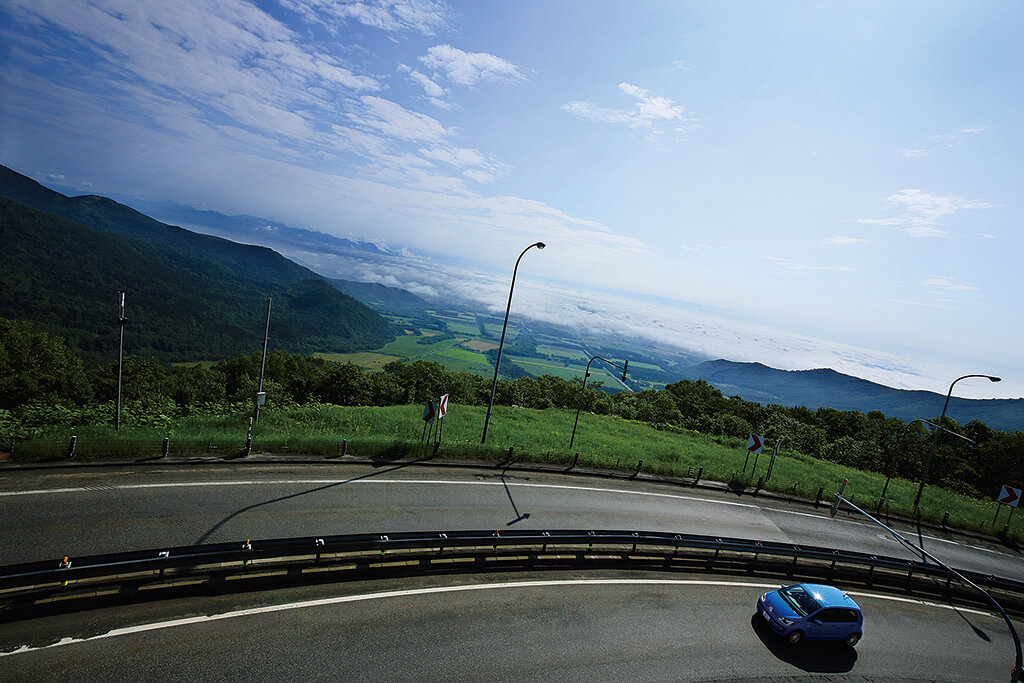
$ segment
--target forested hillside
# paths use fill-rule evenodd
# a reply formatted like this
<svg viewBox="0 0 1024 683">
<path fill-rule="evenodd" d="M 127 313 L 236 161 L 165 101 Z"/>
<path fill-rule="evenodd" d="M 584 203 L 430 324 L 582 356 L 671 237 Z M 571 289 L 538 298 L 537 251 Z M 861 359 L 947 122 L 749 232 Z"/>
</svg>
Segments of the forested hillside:
<svg viewBox="0 0 1024 683">
<path fill-rule="evenodd" d="M 117 350 L 117 292 L 126 291 L 127 352 L 172 361 L 227 358 L 261 346 L 267 296 L 273 299 L 271 334 L 276 347 L 296 352 L 350 351 L 381 346 L 397 334 L 390 323 L 316 274 L 265 248 L 241 245 L 161 224 L 100 196 L 68 199 L 6 169 L 0 169 L 0 242 L 4 256 L 4 276 L 0 280 L 0 316 L 31 321 L 60 336 L 89 363 L 113 358 Z M 58 215 L 13 201 L 10 195 L 62 213 Z"/>
</svg>

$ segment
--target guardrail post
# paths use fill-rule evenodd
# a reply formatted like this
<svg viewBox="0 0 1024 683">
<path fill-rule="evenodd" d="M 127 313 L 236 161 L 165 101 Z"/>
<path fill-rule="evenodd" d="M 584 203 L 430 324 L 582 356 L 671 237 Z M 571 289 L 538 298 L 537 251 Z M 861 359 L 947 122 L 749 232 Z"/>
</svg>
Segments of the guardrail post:
<svg viewBox="0 0 1024 683">
<path fill-rule="evenodd" d="M 764 476 L 762 475 L 761 477 L 760 475 L 756 485 L 754 495 L 756 496 L 759 491 L 763 488 L 764 480 Z"/>
<path fill-rule="evenodd" d="M 640 472 L 642 468 L 643 463 L 643 459 L 639 459 L 637 465 L 636 469 L 629 478 L 635 478 Z"/>
<path fill-rule="evenodd" d="M 344 457 L 347 453 L 348 443 L 347 439 L 343 439 L 342 445 L 341 454 Z"/>
<path fill-rule="evenodd" d="M 163 441 L 162 448 L 162 457 L 167 457 L 169 452 L 169 437 L 165 437 Z"/>
<path fill-rule="evenodd" d="M 819 486 L 816 496 L 815 503 L 815 508 L 819 507 L 823 494 L 823 486 Z"/>
<path fill-rule="evenodd" d="M 702 466 L 698 468 L 698 470 L 696 478 L 694 482 L 695 487 L 700 480 L 702 476 L 703 472 L 703 468 Z"/>
<path fill-rule="evenodd" d="M 942 522 L 942 526 L 947 526 L 949 521 L 950 516 L 950 512 L 949 511 L 945 511 L 944 516 Z"/>
<path fill-rule="evenodd" d="M 574 455 L 573 459 L 567 470 L 571 470 L 576 467 L 579 457 L 579 453 L 577 450 Z"/>
<path fill-rule="evenodd" d="M 70 458 L 74 457 L 77 441 L 77 436 L 73 434 L 70 438 L 70 441 L 67 454 L 67 457 Z"/>
</svg>

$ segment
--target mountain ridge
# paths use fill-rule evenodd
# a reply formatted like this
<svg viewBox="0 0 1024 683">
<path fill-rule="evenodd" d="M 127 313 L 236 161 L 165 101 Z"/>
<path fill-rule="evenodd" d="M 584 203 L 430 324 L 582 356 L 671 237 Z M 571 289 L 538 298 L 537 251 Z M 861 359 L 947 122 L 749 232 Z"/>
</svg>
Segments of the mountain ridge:
<svg viewBox="0 0 1024 683">
<path fill-rule="evenodd" d="M 777 404 L 791 407 L 801 405 L 810 409 L 829 407 L 837 410 L 880 411 L 889 417 L 897 417 L 906 421 L 917 419 L 936 419 L 941 412 L 946 395 L 924 390 L 898 389 L 826 368 L 799 370 L 781 370 L 756 362 L 741 362 L 718 359 L 701 363 L 684 370 L 685 378 L 692 380 L 702 379 L 723 392 L 726 396 L 737 395 L 747 400 L 768 404 Z M 970 399 L 951 396 L 946 415 L 961 423 L 977 419 L 996 429 L 1012 431 L 1024 429 L 1024 398 L 1010 399 Z"/>
</svg>

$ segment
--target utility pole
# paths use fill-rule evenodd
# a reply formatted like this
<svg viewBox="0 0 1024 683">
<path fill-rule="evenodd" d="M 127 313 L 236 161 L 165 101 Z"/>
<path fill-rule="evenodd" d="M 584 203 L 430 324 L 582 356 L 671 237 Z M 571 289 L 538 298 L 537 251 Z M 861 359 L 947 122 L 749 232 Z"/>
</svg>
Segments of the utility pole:
<svg viewBox="0 0 1024 683">
<path fill-rule="evenodd" d="M 124 344 L 124 329 L 127 322 L 125 315 L 125 292 L 119 292 L 119 310 L 118 314 L 119 336 L 118 371 L 117 372 L 117 390 L 115 424 L 115 431 L 119 431 L 122 399 L 123 350 Z"/>
<path fill-rule="evenodd" d="M 268 343 L 271 308 L 272 299 L 268 297 L 267 302 L 267 307 L 265 333 L 263 344 L 260 374 L 254 409 L 253 422 L 258 422 L 261 407 L 265 401 L 265 394 L 263 390 L 265 366 Z"/>
</svg>

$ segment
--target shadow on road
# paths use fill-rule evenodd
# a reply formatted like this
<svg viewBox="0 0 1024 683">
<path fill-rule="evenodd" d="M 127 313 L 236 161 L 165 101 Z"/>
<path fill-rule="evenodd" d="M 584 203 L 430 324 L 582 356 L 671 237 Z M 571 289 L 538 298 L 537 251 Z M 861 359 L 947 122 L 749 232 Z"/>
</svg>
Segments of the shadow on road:
<svg viewBox="0 0 1024 683">
<path fill-rule="evenodd" d="M 508 468 L 507 466 L 502 472 L 501 478 L 504 489 L 511 505 L 516 516 L 514 519 L 506 523 L 506 526 L 511 526 L 530 517 L 530 513 L 520 513 L 505 479 L 505 476 Z"/>
<path fill-rule="evenodd" d="M 252 510 L 275 503 L 303 496 L 341 486 L 345 484 L 389 473 L 430 459 L 425 459 L 409 461 L 367 474 L 345 480 L 316 487 L 295 493 L 277 497 L 272 499 L 249 505 L 232 513 L 213 526 L 199 537 L 195 542 L 196 545 L 203 544 L 222 527 L 236 517 Z M 374 467 L 384 467 L 384 464 L 374 461 Z"/>
<path fill-rule="evenodd" d="M 751 616 L 751 627 L 763 643 L 775 657 L 804 671 L 818 673 L 846 673 L 852 670 L 857 660 L 856 650 L 841 643 L 823 642 L 802 642 L 796 645 L 791 645 L 774 633 L 761 616 L 756 613 Z"/>
</svg>

